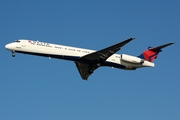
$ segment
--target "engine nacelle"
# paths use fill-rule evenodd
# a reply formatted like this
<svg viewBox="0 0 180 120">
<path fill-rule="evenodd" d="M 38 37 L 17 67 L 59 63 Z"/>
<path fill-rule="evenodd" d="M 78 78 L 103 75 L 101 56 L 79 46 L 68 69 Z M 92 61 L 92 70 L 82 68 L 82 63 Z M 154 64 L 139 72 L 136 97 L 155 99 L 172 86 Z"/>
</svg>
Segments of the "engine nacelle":
<svg viewBox="0 0 180 120">
<path fill-rule="evenodd" d="M 140 64 L 144 63 L 144 60 L 140 58 L 137 57 L 124 54 L 122 54 L 121 57 L 121 61 L 123 61 L 129 63 L 136 64 Z"/>
<path fill-rule="evenodd" d="M 137 68 L 142 67 L 142 66 L 145 61 L 142 59 L 137 57 L 124 54 L 122 54 L 121 57 L 120 61 L 122 65 L 124 65 L 126 68 L 126 70 L 135 70 Z"/>
</svg>

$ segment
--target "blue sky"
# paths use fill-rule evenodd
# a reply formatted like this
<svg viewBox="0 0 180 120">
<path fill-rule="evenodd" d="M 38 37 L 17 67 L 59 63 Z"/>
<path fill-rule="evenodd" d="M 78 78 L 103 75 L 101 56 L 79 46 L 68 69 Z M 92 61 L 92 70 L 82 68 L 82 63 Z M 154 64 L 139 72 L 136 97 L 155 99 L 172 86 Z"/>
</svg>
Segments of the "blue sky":
<svg viewBox="0 0 180 120">
<path fill-rule="evenodd" d="M 140 0 L 134 1 L 129 0 L 123 1 L 115 0 L 107 1 L 95 0 L 88 1 L 80 0 L 72 1 L 61 0 L 45 1 L 33 0 L 29 1 L 19 0 L 14 1 L 12 0 L 7 1 L 2 0 L 0 6 L 0 46 L 1 55 L 0 80 L 0 120 L 55 120 L 59 119 L 68 120 L 93 120 L 97 120 L 102 119 L 107 120 L 111 119 L 136 120 L 180 120 L 180 94 L 179 55 L 180 15 L 179 13 L 180 9 L 178 0 L 160 0 L 144 1 Z M 149 46 L 155 46 L 170 42 L 175 42 L 177 43 L 163 50 L 155 61 L 155 68 L 149 68 L 139 69 L 135 71 L 127 71 L 105 67 L 99 68 L 90 76 L 88 81 L 83 81 L 80 76 L 73 62 L 55 59 L 51 59 L 21 54 L 16 54 L 15 58 L 11 58 L 11 53 L 4 48 L 5 44 L 21 38 L 29 39 L 72 46 L 98 50 L 131 37 L 137 38 L 125 46 L 117 53 L 124 53 L 132 55 L 138 55 Z"/>
</svg>

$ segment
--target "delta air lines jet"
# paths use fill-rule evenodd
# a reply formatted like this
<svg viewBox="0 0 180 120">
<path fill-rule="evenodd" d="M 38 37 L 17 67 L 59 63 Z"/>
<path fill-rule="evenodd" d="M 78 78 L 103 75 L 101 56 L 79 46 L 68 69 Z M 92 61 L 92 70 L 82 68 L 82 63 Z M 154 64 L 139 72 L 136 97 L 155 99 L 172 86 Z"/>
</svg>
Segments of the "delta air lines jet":
<svg viewBox="0 0 180 120">
<path fill-rule="evenodd" d="M 148 67 L 154 67 L 154 63 L 152 61 L 157 58 L 158 53 L 162 51 L 161 49 L 170 45 L 174 44 L 175 43 L 170 43 L 166 44 L 156 47 L 150 47 L 141 54 L 141 55 L 137 56 L 133 56 L 125 54 L 114 54 L 118 51 L 125 45 L 129 42 L 135 39 L 136 38 L 130 38 L 114 45 L 108 47 L 97 51 L 93 50 L 85 49 L 74 47 L 66 46 L 62 45 L 52 44 L 49 43 L 30 40 L 20 39 L 6 45 L 5 47 L 6 49 L 11 51 L 12 52 L 12 56 L 15 57 L 15 53 L 21 53 L 40 56 L 51 58 L 54 58 L 67 60 L 74 61 L 79 72 L 83 80 L 87 80 L 89 76 L 93 73 L 94 70 L 101 66 L 106 66 L 127 70 L 136 70 L 137 68 Z"/>
</svg>

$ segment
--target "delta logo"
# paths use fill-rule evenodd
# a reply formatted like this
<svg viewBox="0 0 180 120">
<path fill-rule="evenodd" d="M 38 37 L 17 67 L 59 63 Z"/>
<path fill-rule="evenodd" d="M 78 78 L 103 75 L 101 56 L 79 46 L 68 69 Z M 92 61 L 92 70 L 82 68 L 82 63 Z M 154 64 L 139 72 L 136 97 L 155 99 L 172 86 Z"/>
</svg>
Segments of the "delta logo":
<svg viewBox="0 0 180 120">
<path fill-rule="evenodd" d="M 32 44 L 31 40 L 28 40 L 28 42 Z"/>
</svg>

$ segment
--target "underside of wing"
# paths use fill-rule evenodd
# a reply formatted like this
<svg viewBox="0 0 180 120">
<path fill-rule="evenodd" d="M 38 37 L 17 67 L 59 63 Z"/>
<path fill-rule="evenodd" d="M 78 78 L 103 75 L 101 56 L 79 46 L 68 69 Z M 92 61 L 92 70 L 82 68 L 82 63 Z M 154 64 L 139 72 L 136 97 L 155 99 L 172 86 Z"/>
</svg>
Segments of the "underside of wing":
<svg viewBox="0 0 180 120">
<path fill-rule="evenodd" d="M 103 62 L 107 59 L 112 55 L 121 49 L 121 47 L 122 47 L 132 40 L 136 39 L 134 38 L 130 38 L 121 42 L 106 48 L 95 52 L 84 56 L 81 58 L 89 61 L 93 61 L 91 62 L 95 61 L 99 61 Z"/>
<path fill-rule="evenodd" d="M 89 76 L 93 73 L 94 70 L 98 68 L 98 66 L 94 64 L 90 64 L 79 62 L 75 62 L 77 68 L 83 80 L 87 80 Z"/>
<path fill-rule="evenodd" d="M 76 61 L 75 63 L 80 74 L 83 80 L 87 80 L 89 76 L 93 73 L 93 71 L 103 64 L 107 59 L 119 50 L 125 45 L 132 40 L 136 39 L 134 38 L 130 38 L 121 42 L 111 46 L 103 49 L 86 55 L 80 58 L 82 62 L 78 62 Z"/>
</svg>

